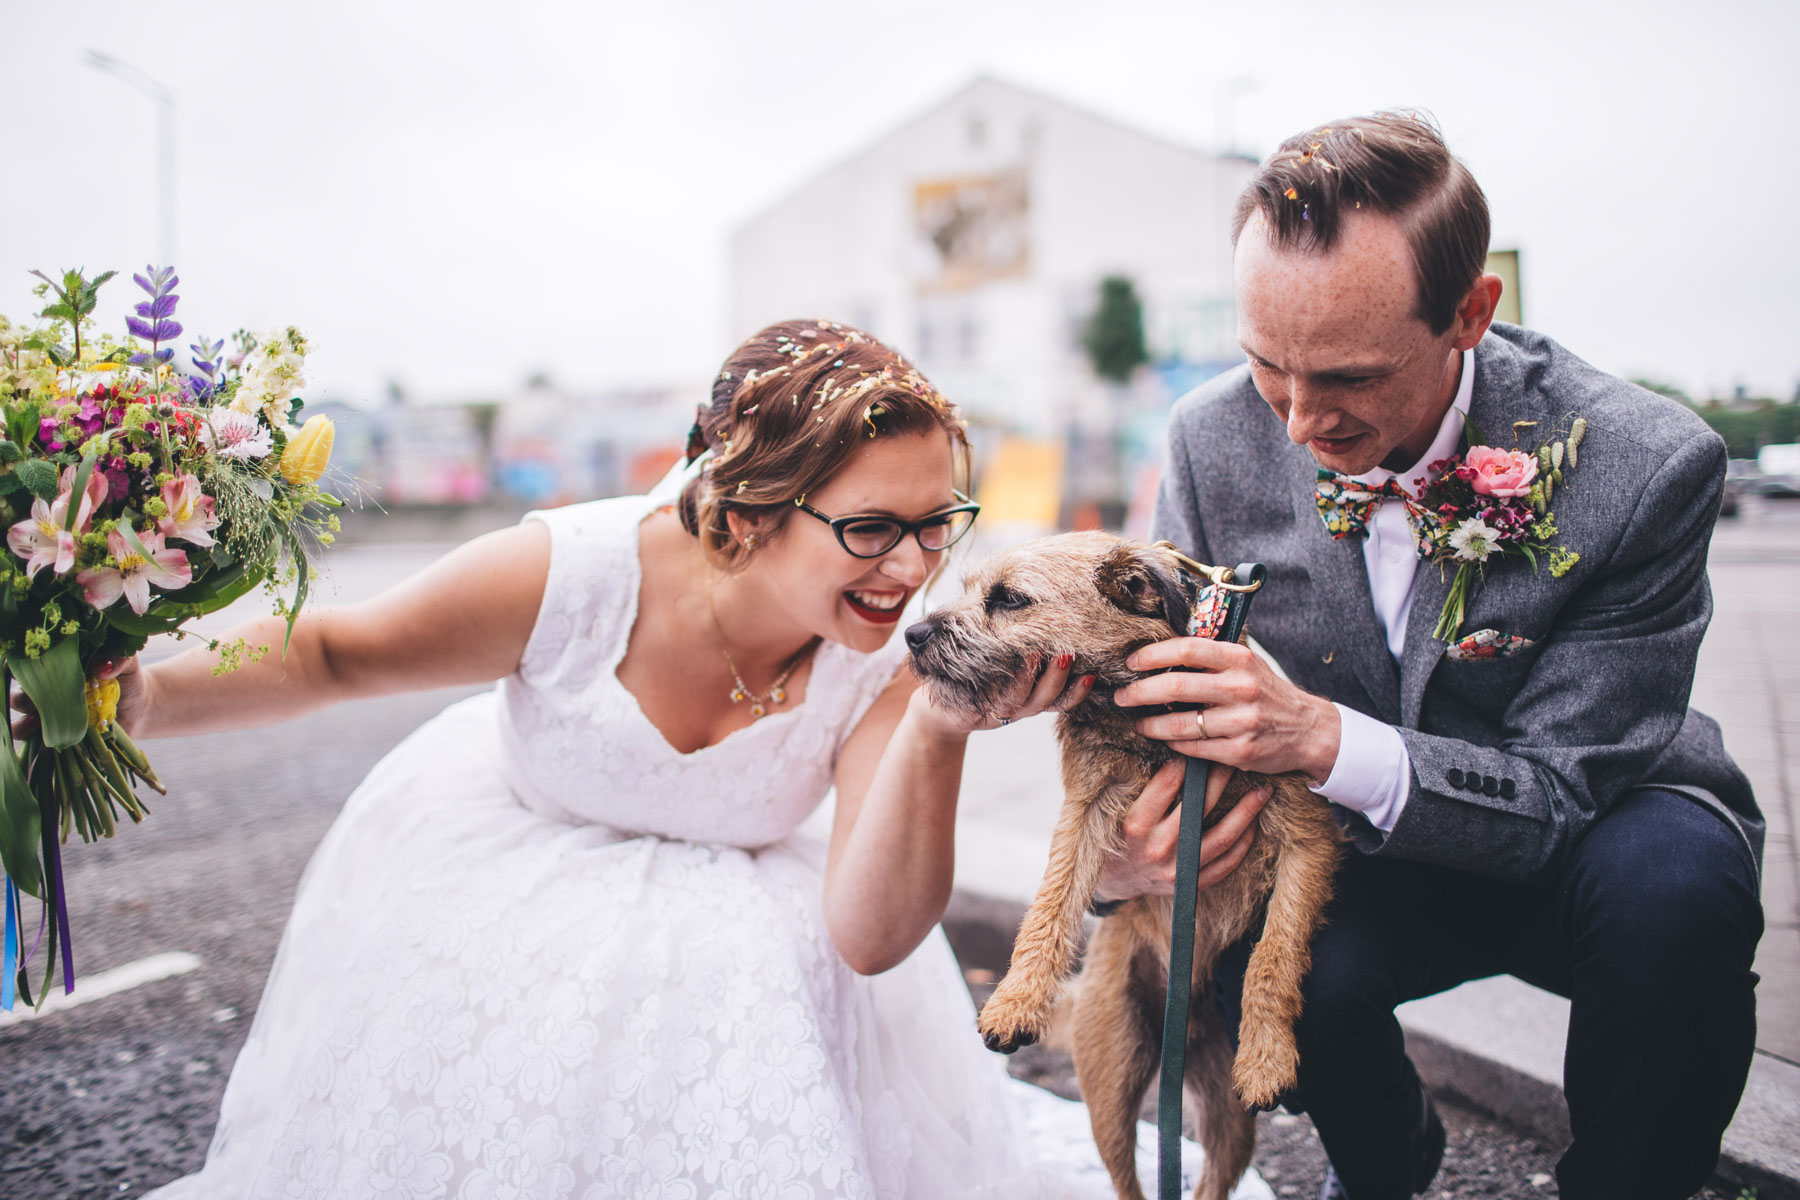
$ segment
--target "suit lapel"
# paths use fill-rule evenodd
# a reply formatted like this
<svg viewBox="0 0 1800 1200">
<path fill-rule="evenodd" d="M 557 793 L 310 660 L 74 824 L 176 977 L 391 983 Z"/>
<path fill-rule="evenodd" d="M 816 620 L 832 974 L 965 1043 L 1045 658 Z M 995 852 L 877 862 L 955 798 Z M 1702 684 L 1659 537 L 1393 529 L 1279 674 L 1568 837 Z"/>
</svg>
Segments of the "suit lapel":
<svg viewBox="0 0 1800 1200">
<path fill-rule="evenodd" d="M 1407 630 L 1400 663 L 1400 726 L 1417 729 L 1426 685 L 1448 646 L 1432 636 L 1455 573 L 1455 566 L 1421 562 L 1418 567 L 1417 583 L 1408 616 Z M 1474 360 L 1475 377 L 1470 402 L 1470 419 L 1490 445 L 1512 445 L 1514 418 L 1531 415 L 1520 412 L 1517 384 L 1508 382 L 1512 375 L 1503 361 L 1511 348 L 1489 335 L 1477 349 Z M 1478 581 L 1474 595 L 1478 596 L 1485 584 Z M 1467 621 L 1462 632 L 1472 631 Z M 1497 559 L 1491 566 L 1502 566 Z"/>
<path fill-rule="evenodd" d="M 1302 529 L 1303 558 L 1325 622 L 1318 634 L 1327 656 L 1345 659 L 1375 707 L 1375 716 L 1392 721 L 1400 709 L 1400 675 L 1387 646 L 1385 631 L 1375 613 L 1361 538 L 1333 539 L 1319 515 L 1315 498 L 1315 477 L 1310 469 L 1296 505 L 1296 521 Z"/>
<path fill-rule="evenodd" d="M 1417 566 L 1416 584 L 1409 612 L 1399 671 L 1400 693 L 1400 726 L 1416 729 L 1426 683 L 1446 650 L 1446 644 L 1432 636 L 1454 575 L 1453 568 L 1421 561 Z"/>
</svg>

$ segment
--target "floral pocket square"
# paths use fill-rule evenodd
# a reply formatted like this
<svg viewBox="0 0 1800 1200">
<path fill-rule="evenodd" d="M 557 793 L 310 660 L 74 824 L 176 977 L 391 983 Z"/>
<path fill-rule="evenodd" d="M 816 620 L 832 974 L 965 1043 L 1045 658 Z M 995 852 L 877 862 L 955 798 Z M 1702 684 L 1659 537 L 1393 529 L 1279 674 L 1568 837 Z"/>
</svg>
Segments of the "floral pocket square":
<svg viewBox="0 0 1800 1200">
<path fill-rule="evenodd" d="M 1444 653 L 1447 658 L 1458 661 L 1494 659 L 1512 657 L 1534 644 L 1533 640 L 1514 635 L 1505 635 L 1494 629 L 1482 629 L 1469 634 L 1449 646 Z"/>
</svg>

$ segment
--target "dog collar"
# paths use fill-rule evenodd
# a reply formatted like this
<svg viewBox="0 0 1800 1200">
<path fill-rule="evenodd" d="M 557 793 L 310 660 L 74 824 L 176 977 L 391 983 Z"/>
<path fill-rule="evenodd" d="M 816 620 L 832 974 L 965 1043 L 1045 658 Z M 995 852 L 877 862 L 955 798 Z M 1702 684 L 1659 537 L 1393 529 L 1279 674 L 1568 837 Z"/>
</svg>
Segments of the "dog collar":
<svg viewBox="0 0 1800 1200">
<path fill-rule="evenodd" d="M 1154 546 L 1167 552 L 1176 560 L 1177 577 L 1190 611 L 1185 634 L 1215 639 L 1223 629 L 1230 611 L 1230 598 L 1233 593 L 1250 594 L 1260 589 L 1262 581 L 1259 577 L 1248 584 L 1235 583 L 1236 573 L 1230 568 L 1208 566 L 1186 556 L 1167 540 L 1156 542 Z"/>
</svg>

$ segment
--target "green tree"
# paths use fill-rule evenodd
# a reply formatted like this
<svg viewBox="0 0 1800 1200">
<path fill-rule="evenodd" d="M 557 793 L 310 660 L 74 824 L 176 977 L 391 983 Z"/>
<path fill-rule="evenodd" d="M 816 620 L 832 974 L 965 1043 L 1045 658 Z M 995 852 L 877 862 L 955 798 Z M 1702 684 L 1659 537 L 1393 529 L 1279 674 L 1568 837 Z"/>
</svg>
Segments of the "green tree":
<svg viewBox="0 0 1800 1200">
<path fill-rule="evenodd" d="M 1687 392 L 1677 386 L 1646 378 L 1632 378 L 1628 381 L 1646 389 L 1677 401 L 1682 404 L 1691 408 L 1696 406 Z"/>
<path fill-rule="evenodd" d="M 1143 329 L 1142 307 L 1131 280 L 1123 276 L 1108 276 L 1101 281 L 1099 303 L 1083 333 L 1082 342 L 1095 372 L 1101 378 L 1122 384 L 1128 381 L 1135 370 L 1149 360 Z"/>
<path fill-rule="evenodd" d="M 1800 442 L 1800 404 L 1779 402 L 1773 399 L 1765 398 L 1755 402 L 1755 408 L 1729 407 L 1715 400 L 1696 406 L 1695 411 L 1726 442 L 1728 453 L 1732 458 L 1754 458 L 1763 445 Z"/>
</svg>

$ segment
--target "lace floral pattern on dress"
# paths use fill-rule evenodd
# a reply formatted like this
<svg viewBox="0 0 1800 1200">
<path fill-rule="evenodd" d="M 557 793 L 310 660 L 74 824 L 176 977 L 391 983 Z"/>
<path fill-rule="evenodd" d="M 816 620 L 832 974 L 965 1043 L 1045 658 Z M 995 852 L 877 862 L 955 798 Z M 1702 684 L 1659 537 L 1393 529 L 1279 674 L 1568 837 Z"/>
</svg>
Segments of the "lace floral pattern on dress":
<svg viewBox="0 0 1800 1200">
<path fill-rule="evenodd" d="M 233 1071 L 205 1170 L 156 1194 L 160 1200 L 463 1198 L 470 1200 L 646 1200 L 1111 1196 L 1093 1153 L 1083 1109 L 1011 1080 L 975 1036 L 973 1004 L 940 932 L 890 973 L 857 977 L 831 947 L 821 908 L 824 845 L 792 830 L 826 795 L 837 748 L 898 665 L 901 646 L 868 656 L 822 646 L 803 702 L 689 756 L 676 753 L 644 716 L 615 674 L 636 609 L 636 528 L 648 505 L 628 497 L 542 514 L 553 534 L 550 584 L 520 672 L 495 692 L 458 703 L 396 747 L 353 795 L 309 865 L 248 1041 Z"/>
</svg>

